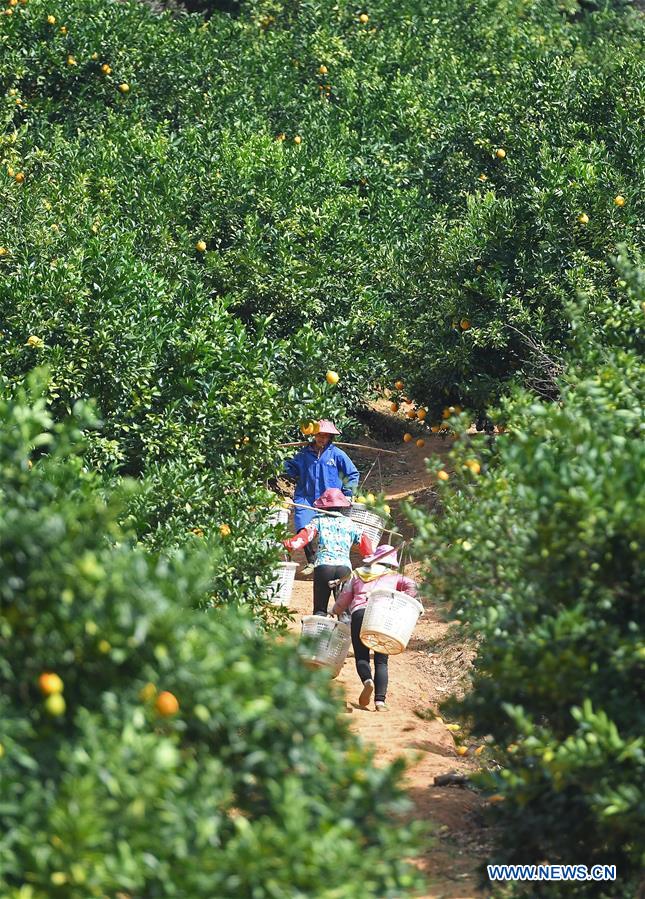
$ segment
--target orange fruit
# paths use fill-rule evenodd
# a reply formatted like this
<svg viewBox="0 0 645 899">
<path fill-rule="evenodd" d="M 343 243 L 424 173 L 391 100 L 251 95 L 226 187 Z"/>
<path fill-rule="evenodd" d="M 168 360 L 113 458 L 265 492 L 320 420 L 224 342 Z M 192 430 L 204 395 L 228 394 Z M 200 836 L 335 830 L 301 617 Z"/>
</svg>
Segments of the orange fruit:
<svg viewBox="0 0 645 899">
<path fill-rule="evenodd" d="M 66 703 L 64 698 L 61 693 L 51 693 L 45 700 L 44 705 L 46 712 L 53 717 L 58 717 L 63 715 L 66 709 Z"/>
<path fill-rule="evenodd" d="M 225 523 L 220 525 L 219 530 L 221 536 L 225 538 L 231 534 L 231 529 L 229 525 Z"/>
<path fill-rule="evenodd" d="M 282 132 L 278 134 L 275 139 L 278 141 L 284 141 L 286 138 L 286 136 L 284 132 Z"/>
<path fill-rule="evenodd" d="M 155 708 L 158 714 L 163 717 L 169 717 L 175 715 L 179 710 L 179 703 L 176 697 L 170 691 L 162 691 L 157 698 L 155 704 Z"/>
<path fill-rule="evenodd" d="M 328 71 L 327 67 L 323 64 L 322 63 L 319 67 L 319 74 L 324 75 L 325 75 L 329 72 Z"/>
<path fill-rule="evenodd" d="M 406 416 L 410 419 L 414 419 L 417 417 L 417 413 L 413 408 L 406 413 Z"/>
<path fill-rule="evenodd" d="M 20 184 L 24 182 L 25 178 L 25 174 L 21 172 L 17 172 L 15 176 L 15 181 Z"/>
<path fill-rule="evenodd" d="M 436 433 L 439 432 L 440 428 L 440 425 L 436 424 L 435 424 L 431 426 L 431 431 L 432 433 Z"/>
<path fill-rule="evenodd" d="M 99 651 L 104 654 L 108 654 L 111 650 L 111 644 L 105 639 L 99 640 L 98 647 Z"/>
<path fill-rule="evenodd" d="M 302 435 L 309 436 L 314 434 L 315 423 L 313 421 L 309 421 L 309 422 L 302 426 L 301 429 Z"/>
<path fill-rule="evenodd" d="M 333 386 L 339 382 L 339 376 L 336 372 L 332 370 L 328 370 L 326 373 L 326 379 L 327 383 Z"/>
<path fill-rule="evenodd" d="M 58 694 L 63 692 L 64 685 L 62 680 L 58 674 L 51 672 L 44 672 L 39 676 L 38 681 L 39 688 L 44 696 Z"/>
<path fill-rule="evenodd" d="M 442 481 L 448 481 L 449 479 L 449 473 L 444 470 L 440 470 L 437 474 L 438 479 Z"/>
<path fill-rule="evenodd" d="M 459 756 L 463 756 L 467 755 L 468 751 L 467 747 L 461 746 L 455 747 L 455 751 Z"/>
<path fill-rule="evenodd" d="M 395 389 L 398 390 L 402 390 L 404 386 L 404 382 L 400 380 L 397 380 L 394 384 Z"/>
<path fill-rule="evenodd" d="M 119 85 L 119 91 L 124 94 L 129 92 L 130 88 L 128 84 L 124 82 Z"/>
<path fill-rule="evenodd" d="M 302 138 L 298 135 L 296 135 L 293 140 L 296 145 L 300 145 L 302 141 Z"/>
<path fill-rule="evenodd" d="M 412 441 L 413 440 L 413 436 L 409 433 L 405 433 L 403 436 L 403 441 L 407 443 Z"/>
<path fill-rule="evenodd" d="M 421 438 L 419 438 L 418 440 L 417 438 L 416 445 L 417 447 L 421 448 L 425 446 L 425 440 Z"/>
<path fill-rule="evenodd" d="M 460 322 L 460 326 L 462 330 L 467 330 L 471 328 L 471 324 L 469 320 L 467 319 L 462 319 Z"/>
<path fill-rule="evenodd" d="M 470 469 L 471 472 L 476 475 L 480 473 L 481 469 L 480 463 L 476 460 L 468 460 L 465 462 L 465 466 Z"/>
<path fill-rule="evenodd" d="M 105 63 L 101 65 L 101 72 L 104 74 L 111 74 L 112 70 L 110 66 L 106 63 Z"/>
<path fill-rule="evenodd" d="M 207 247 L 206 242 L 203 240 L 198 240 L 195 245 L 196 250 L 199 252 L 205 252 Z"/>
<path fill-rule="evenodd" d="M 479 755 L 483 752 L 485 747 L 484 745 L 479 745 L 474 751 L 475 755 Z"/>
<path fill-rule="evenodd" d="M 8 250 L 4 247 L 0 247 L 0 257 L 8 255 Z"/>
<path fill-rule="evenodd" d="M 614 204 L 619 207 L 623 207 L 625 205 L 626 201 L 624 197 L 620 195 L 617 195 L 614 199 Z"/>
<path fill-rule="evenodd" d="M 67 58 L 67 65 L 70 66 L 76 66 L 77 62 L 74 56 L 70 55 Z"/>
<path fill-rule="evenodd" d="M 501 794 L 497 793 L 492 795 L 488 797 L 488 801 L 491 803 L 499 803 L 505 801 L 505 797 Z"/>
<path fill-rule="evenodd" d="M 421 409 L 417 412 L 417 416 L 420 421 L 424 421 L 427 415 L 427 411 L 425 409 Z"/>
<path fill-rule="evenodd" d="M 578 222 L 582 225 L 586 225 L 590 222 L 589 216 L 585 213 L 581 213 L 578 217 Z"/>
<path fill-rule="evenodd" d="M 52 25 L 56 24 L 56 20 L 55 16 L 51 15 L 47 15 L 47 23 L 51 25 Z"/>
<path fill-rule="evenodd" d="M 506 157 L 506 151 L 502 148 L 497 148 L 495 152 L 495 156 L 500 159 L 502 159 Z"/>
<path fill-rule="evenodd" d="M 359 15 L 359 20 L 362 24 L 366 24 L 369 22 L 369 18 L 368 14 L 364 13 L 363 13 Z"/>
<path fill-rule="evenodd" d="M 399 406 L 398 404 L 393 402 L 393 403 L 390 404 L 390 410 L 394 413 L 395 413 L 399 410 Z"/>
</svg>

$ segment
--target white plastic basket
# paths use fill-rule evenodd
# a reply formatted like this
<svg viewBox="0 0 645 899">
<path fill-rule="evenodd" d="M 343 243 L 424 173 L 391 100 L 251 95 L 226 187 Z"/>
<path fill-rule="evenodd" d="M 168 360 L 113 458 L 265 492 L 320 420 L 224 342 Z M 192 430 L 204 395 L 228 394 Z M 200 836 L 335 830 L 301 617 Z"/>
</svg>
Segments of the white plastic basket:
<svg viewBox="0 0 645 899">
<path fill-rule="evenodd" d="M 289 509 L 278 507 L 271 510 L 267 520 L 270 525 L 275 526 L 288 524 L 289 516 Z"/>
<path fill-rule="evenodd" d="M 351 644 L 351 633 L 350 626 L 334 618 L 317 615 L 303 616 L 302 623 L 301 642 L 299 646 L 299 652 L 305 664 L 313 668 L 326 668 L 330 670 L 334 678 L 339 674 L 346 658 Z"/>
<path fill-rule="evenodd" d="M 283 562 L 278 565 L 274 582 L 268 591 L 267 598 L 275 605 L 289 606 L 293 589 L 293 585 L 298 564 L 293 562 Z"/>
<path fill-rule="evenodd" d="M 365 505 L 354 503 L 351 508 L 350 517 L 356 523 L 362 526 L 362 532 L 368 536 L 374 548 L 378 547 L 385 525 L 385 521 L 375 513 L 367 509 Z"/>
<path fill-rule="evenodd" d="M 389 655 L 401 653 L 406 647 L 419 618 L 423 613 L 423 607 L 418 600 L 402 592 L 384 589 L 375 589 L 370 593 L 362 624 L 360 635 L 361 642 L 371 649 Z"/>
</svg>

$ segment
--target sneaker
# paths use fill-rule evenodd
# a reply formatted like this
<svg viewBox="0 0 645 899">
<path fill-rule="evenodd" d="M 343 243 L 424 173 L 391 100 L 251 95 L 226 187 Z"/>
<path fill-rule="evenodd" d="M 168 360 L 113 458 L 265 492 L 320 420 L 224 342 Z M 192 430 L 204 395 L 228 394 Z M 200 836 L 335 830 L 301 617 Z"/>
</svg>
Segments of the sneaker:
<svg viewBox="0 0 645 899">
<path fill-rule="evenodd" d="M 388 710 L 385 701 L 376 701 L 375 704 L 375 710 L 378 712 L 383 712 Z"/>
<path fill-rule="evenodd" d="M 309 575 L 313 574 L 315 566 L 311 563 L 309 563 L 301 569 L 300 574 L 304 576 L 309 576 Z"/>
<path fill-rule="evenodd" d="M 374 690 L 374 683 L 372 679 L 367 679 L 363 684 L 363 688 L 359 697 L 359 705 L 364 708 L 367 708 L 372 695 Z"/>
</svg>

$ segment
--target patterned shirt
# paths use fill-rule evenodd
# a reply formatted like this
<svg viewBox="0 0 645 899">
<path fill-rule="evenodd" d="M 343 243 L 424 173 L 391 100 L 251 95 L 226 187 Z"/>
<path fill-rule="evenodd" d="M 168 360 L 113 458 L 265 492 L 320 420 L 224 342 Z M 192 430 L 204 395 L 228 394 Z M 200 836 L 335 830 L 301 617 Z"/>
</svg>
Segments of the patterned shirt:
<svg viewBox="0 0 645 899">
<path fill-rule="evenodd" d="M 349 517 L 342 515 L 335 516 L 323 515 L 316 515 L 309 524 L 294 537 L 284 542 L 290 549 L 299 549 L 314 539 L 318 534 L 319 542 L 315 565 L 341 565 L 351 568 L 350 557 L 351 546 L 361 544 L 362 532 L 362 526 L 356 523 Z M 370 546 L 366 545 L 364 549 L 368 552 L 372 551 Z"/>
</svg>

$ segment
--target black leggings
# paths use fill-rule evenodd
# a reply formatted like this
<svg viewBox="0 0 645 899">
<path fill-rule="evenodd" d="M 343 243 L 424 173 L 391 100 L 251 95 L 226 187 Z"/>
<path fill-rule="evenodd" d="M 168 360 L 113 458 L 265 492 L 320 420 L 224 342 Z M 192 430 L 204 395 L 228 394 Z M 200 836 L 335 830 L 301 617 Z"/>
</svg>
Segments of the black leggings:
<svg viewBox="0 0 645 899">
<path fill-rule="evenodd" d="M 388 685 L 388 656 L 378 652 L 374 652 L 374 677 L 372 678 L 370 660 L 370 649 L 362 643 L 359 636 L 365 612 L 364 607 L 353 612 L 351 618 L 351 634 L 357 672 L 362 682 L 373 678 L 375 685 L 375 701 L 385 702 Z"/>
<path fill-rule="evenodd" d="M 315 566 L 314 572 L 313 589 L 314 603 L 313 614 L 326 614 L 332 589 L 329 585 L 329 581 L 346 576 L 351 570 L 349 566 L 339 565 L 323 565 Z"/>
</svg>

